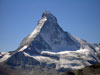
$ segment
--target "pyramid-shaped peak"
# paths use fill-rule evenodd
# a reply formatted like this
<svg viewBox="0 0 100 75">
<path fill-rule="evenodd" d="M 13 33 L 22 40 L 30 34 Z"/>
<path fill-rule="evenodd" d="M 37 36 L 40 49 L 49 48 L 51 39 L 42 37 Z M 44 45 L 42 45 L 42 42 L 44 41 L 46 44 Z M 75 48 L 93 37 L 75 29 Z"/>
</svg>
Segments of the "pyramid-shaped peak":
<svg viewBox="0 0 100 75">
<path fill-rule="evenodd" d="M 49 11 L 44 11 L 43 14 L 51 14 L 51 12 Z"/>
<path fill-rule="evenodd" d="M 47 20 L 53 23 L 57 23 L 57 19 L 56 18 L 52 13 L 48 11 L 44 11 L 42 15 L 42 18 L 46 17 Z"/>
<path fill-rule="evenodd" d="M 45 17 L 52 16 L 53 16 L 51 12 L 47 11 L 44 11 L 42 15 L 42 17 L 47 16 Z"/>
</svg>

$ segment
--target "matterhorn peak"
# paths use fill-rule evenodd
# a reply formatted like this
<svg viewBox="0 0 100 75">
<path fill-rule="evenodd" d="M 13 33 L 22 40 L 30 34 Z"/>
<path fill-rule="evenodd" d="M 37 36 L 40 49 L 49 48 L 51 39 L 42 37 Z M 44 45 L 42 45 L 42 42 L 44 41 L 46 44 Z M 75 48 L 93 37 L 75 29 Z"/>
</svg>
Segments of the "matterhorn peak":
<svg viewBox="0 0 100 75">
<path fill-rule="evenodd" d="M 57 19 L 56 18 L 52 13 L 48 11 L 44 11 L 42 15 L 42 18 L 46 18 L 49 22 L 56 23 L 57 23 Z"/>
<path fill-rule="evenodd" d="M 42 17 L 47 16 L 53 16 L 51 12 L 48 11 L 44 11 L 42 15 Z"/>
<path fill-rule="evenodd" d="M 80 47 L 80 43 L 75 39 L 77 38 L 75 38 L 67 32 L 64 32 L 62 28 L 61 28 L 57 22 L 57 21 L 56 17 L 51 14 L 50 12 L 46 11 L 44 13 L 43 11 L 42 17 L 38 23 L 37 27 L 34 29 L 32 33 L 29 33 L 31 34 L 27 36 L 21 43 L 19 49 L 18 47 L 18 51 L 24 51 L 32 54 L 37 53 L 42 53 L 40 52 L 45 50 L 46 51 L 60 52 L 61 51 L 70 50 L 74 51 L 79 49 Z"/>
</svg>

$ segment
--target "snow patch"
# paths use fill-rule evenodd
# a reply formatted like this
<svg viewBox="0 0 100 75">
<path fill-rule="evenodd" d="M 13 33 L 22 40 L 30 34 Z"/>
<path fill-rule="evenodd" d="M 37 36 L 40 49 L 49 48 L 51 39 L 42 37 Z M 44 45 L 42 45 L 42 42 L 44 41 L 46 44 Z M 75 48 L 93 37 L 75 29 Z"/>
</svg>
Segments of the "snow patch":
<svg viewBox="0 0 100 75">
<path fill-rule="evenodd" d="M 4 53 L 6 52 L 2 53 L 3 54 L 5 55 L 0 59 L 0 62 L 2 62 L 6 60 L 10 57 L 11 57 L 10 53 Z"/>
<path fill-rule="evenodd" d="M 24 53 L 25 56 L 31 57 L 39 61 L 40 62 L 47 62 L 45 63 L 50 64 L 55 63 L 56 65 L 56 69 L 59 69 L 63 67 L 66 68 L 75 69 L 79 69 L 84 67 L 87 66 L 91 65 L 92 64 L 87 61 L 96 61 L 91 55 L 90 57 L 91 53 L 90 50 L 86 49 L 80 49 L 76 51 L 66 51 L 58 52 L 44 51 L 41 52 L 41 55 L 34 55 L 32 56 L 25 52 Z M 53 58 L 51 57 L 57 57 L 60 59 Z M 96 58 L 96 57 L 94 54 L 93 56 Z"/>
<path fill-rule="evenodd" d="M 25 56 L 27 56 L 31 57 L 28 53 L 24 52 L 23 52 Z"/>
<path fill-rule="evenodd" d="M 25 46 L 21 48 L 18 52 L 24 51 L 28 46 L 26 44 Z"/>
<path fill-rule="evenodd" d="M 39 33 L 41 28 L 47 19 L 48 18 L 44 17 L 39 21 L 39 26 L 37 26 L 33 32 L 29 35 L 29 38 L 33 38 Z"/>
</svg>

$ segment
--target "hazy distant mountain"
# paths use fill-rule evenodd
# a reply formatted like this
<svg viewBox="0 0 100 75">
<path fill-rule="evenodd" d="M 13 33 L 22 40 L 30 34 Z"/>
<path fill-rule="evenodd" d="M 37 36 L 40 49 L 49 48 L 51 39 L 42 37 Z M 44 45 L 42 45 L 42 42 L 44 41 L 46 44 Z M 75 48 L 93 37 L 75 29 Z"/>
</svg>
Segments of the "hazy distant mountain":
<svg viewBox="0 0 100 75">
<path fill-rule="evenodd" d="M 26 37 L 24 39 L 21 43 L 17 50 L 14 50 L 16 51 L 6 53 L 5 56 L 2 56 L 0 60 L 0 62 L 4 62 L 5 64 L 18 69 L 18 68 L 29 69 L 31 68 L 31 71 L 33 68 L 37 69 L 38 66 L 40 71 L 49 71 L 53 73 L 52 75 L 56 72 L 56 70 L 58 74 L 58 72 L 62 72 L 68 70 L 75 69 L 79 69 L 89 65 L 94 64 L 100 61 L 99 59 L 99 55 L 98 55 L 100 50 L 100 46 L 93 45 L 79 38 L 75 37 L 68 32 L 63 31 L 63 29 L 58 25 L 56 17 L 51 14 L 50 12 L 46 11 L 44 13 L 43 11 L 42 17 L 38 23 L 36 27 L 32 33 L 31 33 Z M 30 75 L 32 74 L 27 74 Z M 53 71 L 51 71 L 52 69 Z M 52 72 L 54 71 L 54 73 Z"/>
</svg>

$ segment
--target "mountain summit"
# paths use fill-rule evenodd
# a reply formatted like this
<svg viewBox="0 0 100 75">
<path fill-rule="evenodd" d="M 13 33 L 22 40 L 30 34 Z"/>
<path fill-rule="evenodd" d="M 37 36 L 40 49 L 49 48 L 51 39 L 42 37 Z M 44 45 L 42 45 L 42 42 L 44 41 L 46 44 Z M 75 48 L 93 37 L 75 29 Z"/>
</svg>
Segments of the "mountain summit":
<svg viewBox="0 0 100 75">
<path fill-rule="evenodd" d="M 32 54 L 39 53 L 42 51 L 51 51 L 56 52 L 68 50 L 73 51 L 78 50 L 80 47 L 80 43 L 76 40 L 77 39 L 73 37 L 70 33 L 66 32 L 65 33 L 59 25 L 58 25 L 56 17 L 54 16 L 49 12 L 45 11 L 44 13 L 43 11 L 42 17 L 38 23 L 37 27 L 34 29 L 34 31 L 23 40 L 18 49 L 18 51 L 23 51 L 27 52 L 26 51 Z"/>
<path fill-rule="evenodd" d="M 90 44 L 89 43 L 85 41 L 80 39 L 73 36 L 68 32 L 63 31 L 63 30 L 59 25 L 57 22 L 57 21 L 56 17 L 49 12 L 48 11 L 44 11 L 46 12 L 43 12 L 42 17 L 38 23 L 36 27 L 33 31 L 32 33 L 31 33 L 26 37 L 24 39 L 21 43 L 17 50 L 16 50 L 12 52 L 2 54 L 1 52 L 1 57 L 0 62 L 3 62 L 4 60 L 4 63 L 14 68 L 19 69 L 19 68 L 27 70 L 26 69 L 26 68 L 30 70 L 34 71 L 38 71 L 36 70 L 38 67 L 39 71 L 43 72 L 43 71 L 45 72 L 45 70 L 50 70 L 45 73 L 48 73 L 50 71 L 50 73 L 50 74 L 54 72 L 55 69 L 58 72 L 60 72 L 73 69 L 79 69 L 89 65 L 94 64 L 100 61 L 99 58 L 98 54 L 100 47 Z M 54 74 L 51 75 L 59 75 L 54 73 Z M 39 75 L 40 74 L 36 74 L 35 72 L 35 75 Z M 25 74 L 27 75 L 32 75 L 30 74 Z M 48 74 L 42 74 L 44 75 L 48 75 Z M 51 70 L 52 70 L 54 71 L 51 72 Z M 24 74 L 20 74 L 23 75 L 25 75 Z M 33 75 L 34 73 L 32 74 Z"/>
<path fill-rule="evenodd" d="M 57 23 L 57 20 L 55 16 L 52 15 L 54 14 L 52 14 L 48 11 L 44 11 L 42 15 L 42 18 L 46 17 L 48 21 L 55 23 Z"/>
</svg>

